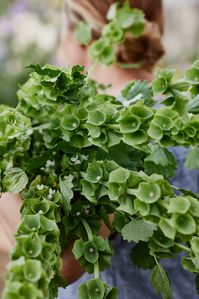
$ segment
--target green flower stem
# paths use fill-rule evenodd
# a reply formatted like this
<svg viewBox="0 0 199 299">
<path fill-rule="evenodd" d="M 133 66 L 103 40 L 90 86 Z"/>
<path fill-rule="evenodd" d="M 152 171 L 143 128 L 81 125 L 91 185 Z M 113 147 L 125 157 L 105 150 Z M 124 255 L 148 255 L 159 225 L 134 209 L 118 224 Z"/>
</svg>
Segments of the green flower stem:
<svg viewBox="0 0 199 299">
<path fill-rule="evenodd" d="M 183 245 L 177 242 L 174 242 L 175 245 L 184 251 L 188 252 L 189 254 L 191 251 L 191 249 L 186 246 Z"/>
<path fill-rule="evenodd" d="M 92 231 L 91 231 L 90 227 L 87 222 L 87 220 L 86 222 L 83 218 L 82 220 L 82 224 L 83 224 L 87 234 L 89 242 L 90 241 L 94 240 L 93 239 Z"/>
<path fill-rule="evenodd" d="M 100 277 L 99 264 L 98 260 L 94 265 L 94 278 L 97 279 Z"/>
</svg>

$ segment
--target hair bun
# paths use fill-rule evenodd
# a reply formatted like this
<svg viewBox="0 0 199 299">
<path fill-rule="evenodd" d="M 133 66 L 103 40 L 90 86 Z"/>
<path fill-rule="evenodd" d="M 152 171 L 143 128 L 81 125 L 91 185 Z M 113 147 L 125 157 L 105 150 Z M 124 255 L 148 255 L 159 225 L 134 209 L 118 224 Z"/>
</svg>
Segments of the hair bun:
<svg viewBox="0 0 199 299">
<path fill-rule="evenodd" d="M 133 37 L 130 33 L 126 35 L 125 39 L 122 44 L 118 46 L 117 53 L 117 58 L 118 62 L 123 63 L 138 63 L 146 67 L 150 67 L 154 66 L 157 61 L 161 58 L 164 53 L 164 48 L 161 39 L 161 34 L 159 29 L 156 23 L 146 21 L 146 23 L 144 32 L 138 37 Z"/>
</svg>

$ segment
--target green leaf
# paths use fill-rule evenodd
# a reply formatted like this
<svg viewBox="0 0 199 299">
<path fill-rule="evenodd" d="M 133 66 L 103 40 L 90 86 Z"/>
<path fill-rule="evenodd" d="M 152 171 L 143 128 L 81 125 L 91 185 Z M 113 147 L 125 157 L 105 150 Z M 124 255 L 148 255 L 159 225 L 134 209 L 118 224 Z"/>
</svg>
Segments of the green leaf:
<svg viewBox="0 0 199 299">
<path fill-rule="evenodd" d="M 152 100 L 153 94 L 152 89 L 148 82 L 139 80 L 135 80 L 135 81 L 129 83 L 121 92 L 123 99 L 122 97 L 122 102 L 126 101 L 125 102 L 126 104 L 130 104 L 133 103 L 141 101 L 139 100 L 144 100 L 144 103 L 148 106 L 152 106 L 154 101 Z M 147 108 L 140 105 L 140 107 Z"/>
<path fill-rule="evenodd" d="M 195 114 L 199 113 L 199 95 L 198 95 L 188 103 L 187 108 L 188 112 L 191 113 Z"/>
<path fill-rule="evenodd" d="M 28 182 L 28 178 L 24 171 L 20 168 L 14 167 L 16 168 L 10 168 L 4 172 L 5 177 L 4 175 L 3 182 L 2 180 L 4 190 L 5 190 L 12 193 L 18 193 L 22 191 L 26 186 Z"/>
<path fill-rule="evenodd" d="M 195 273 L 196 271 L 196 269 L 194 265 L 192 260 L 190 259 L 192 258 L 187 258 L 183 256 L 181 262 L 184 269 L 190 272 L 191 272 Z"/>
<path fill-rule="evenodd" d="M 107 13 L 107 20 L 109 20 L 109 21 L 114 19 L 116 15 L 118 7 L 118 3 L 115 3 L 111 4 Z"/>
<path fill-rule="evenodd" d="M 82 257 L 83 253 L 83 242 L 80 238 L 80 240 L 76 240 L 73 246 L 73 247 L 72 251 L 74 255 L 77 260 Z"/>
<path fill-rule="evenodd" d="M 151 282 L 153 286 L 157 291 L 159 293 L 160 293 L 163 299 L 172 299 L 172 289 L 170 283 L 170 282 L 166 273 L 162 266 L 159 264 L 153 268 L 151 275 Z"/>
<path fill-rule="evenodd" d="M 146 223 L 143 219 L 138 220 L 134 219 L 132 219 L 129 223 L 124 226 L 121 232 L 124 239 L 125 240 L 126 240 L 129 242 L 133 241 L 137 243 L 138 241 L 142 241 L 147 242 L 151 236 L 152 236 L 154 231 L 156 228 L 156 226 L 150 223 Z"/>
<path fill-rule="evenodd" d="M 135 245 L 132 250 L 130 256 L 132 261 L 137 267 L 145 269 L 152 269 L 155 265 L 155 261 L 154 257 L 150 255 L 150 251 L 147 243 L 141 241 Z"/>
<path fill-rule="evenodd" d="M 106 295 L 104 299 L 118 299 L 118 289 L 115 287 L 113 287 L 109 289 L 107 294 Z"/>
<path fill-rule="evenodd" d="M 133 36 L 137 37 L 141 35 L 143 32 L 145 28 L 145 24 L 143 23 L 136 23 L 138 24 L 134 24 L 132 27 L 131 31 L 133 35 Z"/>
<path fill-rule="evenodd" d="M 78 23 L 74 31 L 74 35 L 76 40 L 81 44 L 86 46 L 91 42 L 92 38 L 92 33 L 90 25 L 86 22 L 84 21 L 82 21 Z"/>
<path fill-rule="evenodd" d="M 199 169 L 199 147 L 196 147 L 189 151 L 187 155 L 186 154 L 185 165 L 188 170 L 189 169 Z"/>
<path fill-rule="evenodd" d="M 162 175 L 167 178 L 173 176 L 175 171 L 177 167 L 177 163 L 175 158 L 171 152 L 170 152 L 165 148 L 163 148 L 158 145 L 154 145 L 150 154 L 144 159 L 144 163 L 145 171 L 148 175 L 155 173 Z"/>
<path fill-rule="evenodd" d="M 72 176 L 66 176 L 62 179 L 61 175 L 59 178 L 60 190 L 64 198 L 64 204 L 66 211 L 69 211 L 70 207 L 70 202 L 73 197 L 73 190 L 72 192 L 73 185 L 72 180 L 73 180 Z"/>
<path fill-rule="evenodd" d="M 199 296 L 199 274 L 197 274 L 195 278 L 195 285 L 196 287 L 197 293 Z"/>
<path fill-rule="evenodd" d="M 139 200 L 144 202 L 147 203 L 153 203 L 157 201 L 160 197 L 161 195 L 161 191 L 159 187 L 156 183 L 148 182 L 141 182 L 139 185 L 138 189 L 136 191 L 136 195 Z"/>
<path fill-rule="evenodd" d="M 88 293 L 87 283 L 85 282 L 83 283 L 79 286 L 78 293 L 78 299 L 90 299 Z"/>
</svg>

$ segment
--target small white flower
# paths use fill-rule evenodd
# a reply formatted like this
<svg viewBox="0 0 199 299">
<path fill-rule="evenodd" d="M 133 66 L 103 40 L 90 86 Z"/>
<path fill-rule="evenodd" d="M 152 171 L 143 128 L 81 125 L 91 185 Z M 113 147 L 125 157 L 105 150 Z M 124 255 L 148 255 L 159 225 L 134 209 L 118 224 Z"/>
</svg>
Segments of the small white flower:
<svg viewBox="0 0 199 299">
<path fill-rule="evenodd" d="M 37 188 L 39 190 L 43 190 L 44 189 L 44 185 L 43 184 L 39 185 L 38 183 Z"/>
<path fill-rule="evenodd" d="M 46 165 L 46 167 L 50 167 L 53 166 L 51 167 L 55 166 L 55 161 L 49 160 L 47 160 Z"/>
</svg>

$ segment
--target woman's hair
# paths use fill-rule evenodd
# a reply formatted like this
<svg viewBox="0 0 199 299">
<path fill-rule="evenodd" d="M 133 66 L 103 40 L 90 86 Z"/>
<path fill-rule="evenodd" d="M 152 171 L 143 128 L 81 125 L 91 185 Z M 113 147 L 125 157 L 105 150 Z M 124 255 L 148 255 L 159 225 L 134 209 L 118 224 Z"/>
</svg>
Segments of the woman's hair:
<svg viewBox="0 0 199 299">
<path fill-rule="evenodd" d="M 131 7 L 140 9 L 144 12 L 146 21 L 145 29 L 141 36 L 137 37 L 133 37 L 131 34 L 127 34 L 123 43 L 118 46 L 117 53 L 117 61 L 123 63 L 139 63 L 143 66 L 153 67 L 164 53 L 164 49 L 161 40 L 164 30 L 163 7 L 161 0 L 130 0 L 129 3 Z M 93 40 L 99 37 L 101 29 L 107 22 L 106 16 L 109 9 L 110 5 L 117 1 L 111 0 L 66 0 L 66 8 L 68 24 L 72 29 L 79 20 L 85 20 L 89 22 L 93 30 Z M 116 2 L 122 3 L 126 0 L 121 0 Z"/>
</svg>

